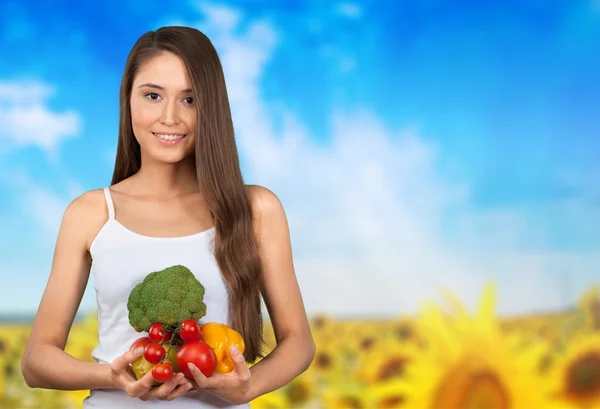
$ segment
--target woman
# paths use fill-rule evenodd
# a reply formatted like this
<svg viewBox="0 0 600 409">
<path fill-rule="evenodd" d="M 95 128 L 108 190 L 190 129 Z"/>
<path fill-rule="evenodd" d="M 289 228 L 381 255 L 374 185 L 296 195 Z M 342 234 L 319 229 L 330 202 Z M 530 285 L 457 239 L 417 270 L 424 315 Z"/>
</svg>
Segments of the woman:
<svg viewBox="0 0 600 409">
<path fill-rule="evenodd" d="M 151 399 L 155 408 L 193 409 L 247 405 L 252 399 L 281 387 L 306 370 L 314 357 L 315 347 L 294 272 L 289 233 L 285 213 L 278 198 L 265 187 L 244 185 L 240 169 L 225 81 L 218 55 L 209 39 L 197 30 L 185 27 L 165 27 L 143 35 L 135 44 L 127 60 L 120 93 L 120 127 L 115 167 L 111 187 L 87 192 L 74 200 L 65 211 L 57 241 L 51 272 L 22 360 L 22 371 L 29 387 L 68 390 L 92 390 L 84 402 L 84 408 L 145 408 Z M 205 286 L 206 321 L 224 322 L 240 332 L 247 345 L 243 354 L 232 348 L 235 370 L 228 374 L 216 374 L 206 379 L 194 366 L 193 382 L 179 374 L 164 384 L 154 387 L 151 372 L 138 381 L 132 376 L 129 367 L 142 353 L 128 350 L 132 342 L 145 334 L 135 332 L 128 321 L 127 301 L 130 290 L 147 274 L 178 263 L 187 266 Z M 92 354 L 97 363 L 83 362 L 63 352 L 68 334 L 91 272 L 95 274 L 98 308 L 99 342 Z M 249 368 L 247 364 L 262 356 L 261 294 L 276 332 L 277 346 L 267 357 Z"/>
</svg>

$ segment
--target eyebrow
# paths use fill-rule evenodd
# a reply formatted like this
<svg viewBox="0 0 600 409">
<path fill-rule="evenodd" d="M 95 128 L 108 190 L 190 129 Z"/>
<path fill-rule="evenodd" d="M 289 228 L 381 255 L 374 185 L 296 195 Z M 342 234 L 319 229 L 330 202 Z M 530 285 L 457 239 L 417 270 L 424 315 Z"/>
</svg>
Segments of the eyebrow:
<svg viewBox="0 0 600 409">
<path fill-rule="evenodd" d="M 148 88 L 153 88 L 161 90 L 163 90 L 165 89 L 161 86 L 156 84 L 150 83 L 145 83 L 141 85 L 137 88 L 150 87 Z M 191 93 L 192 91 L 193 90 L 189 88 L 181 91 L 183 93 Z"/>
</svg>

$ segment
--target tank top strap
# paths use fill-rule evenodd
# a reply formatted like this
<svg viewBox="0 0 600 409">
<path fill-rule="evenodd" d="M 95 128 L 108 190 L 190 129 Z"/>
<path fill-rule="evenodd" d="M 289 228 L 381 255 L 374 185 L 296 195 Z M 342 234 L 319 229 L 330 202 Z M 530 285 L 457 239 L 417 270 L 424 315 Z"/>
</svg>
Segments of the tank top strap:
<svg viewBox="0 0 600 409">
<path fill-rule="evenodd" d="M 114 219 L 115 215 L 114 205 L 112 199 L 109 187 L 104 187 L 104 192 L 108 210 L 109 218 L 110 219 Z"/>
</svg>

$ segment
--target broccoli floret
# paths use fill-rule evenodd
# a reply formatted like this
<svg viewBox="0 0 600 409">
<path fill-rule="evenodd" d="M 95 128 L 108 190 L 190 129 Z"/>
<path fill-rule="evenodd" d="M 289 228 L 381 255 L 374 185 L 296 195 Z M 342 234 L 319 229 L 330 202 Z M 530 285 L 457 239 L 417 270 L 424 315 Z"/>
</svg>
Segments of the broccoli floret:
<svg viewBox="0 0 600 409">
<path fill-rule="evenodd" d="M 153 323 L 160 323 L 164 325 L 174 327 L 186 319 L 198 320 L 206 315 L 206 305 L 204 301 L 205 288 L 187 267 L 180 265 L 176 265 L 162 270 L 149 273 L 142 282 L 138 284 L 131 290 L 128 300 L 127 306 L 129 313 L 129 321 L 131 325 L 137 332 L 148 331 Z"/>
</svg>

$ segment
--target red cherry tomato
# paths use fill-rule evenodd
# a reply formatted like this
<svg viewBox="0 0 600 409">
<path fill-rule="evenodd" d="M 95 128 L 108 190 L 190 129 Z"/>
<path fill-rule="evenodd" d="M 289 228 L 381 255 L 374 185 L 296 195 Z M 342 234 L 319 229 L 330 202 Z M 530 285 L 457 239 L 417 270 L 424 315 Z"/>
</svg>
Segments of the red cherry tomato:
<svg viewBox="0 0 600 409">
<path fill-rule="evenodd" d="M 149 362 L 153 364 L 158 364 L 164 356 L 166 352 L 164 348 L 160 345 L 155 343 L 149 343 L 146 347 L 144 353 L 144 358 Z"/>
<path fill-rule="evenodd" d="M 158 343 L 162 341 L 168 341 L 171 337 L 172 333 L 164 330 L 162 324 L 160 323 L 153 323 L 148 332 L 148 336 L 153 342 Z"/>
<path fill-rule="evenodd" d="M 215 354 L 209 345 L 199 340 L 187 342 L 181 346 L 177 354 L 177 365 L 180 371 L 189 379 L 194 379 L 192 374 L 188 366 L 188 363 L 193 363 L 205 376 L 210 377 L 213 373 L 217 364 L 217 359 Z"/>
<path fill-rule="evenodd" d="M 164 333 L 163 340 L 164 341 L 168 341 L 170 340 L 172 336 L 172 332 L 167 331 L 163 330 L 163 335 Z"/>
<path fill-rule="evenodd" d="M 134 341 L 130 347 L 130 350 L 133 350 L 137 348 L 138 347 L 145 347 L 150 343 L 152 342 L 150 338 L 148 337 L 141 337 Z"/>
<path fill-rule="evenodd" d="M 169 381 L 173 377 L 174 373 L 172 365 L 168 363 L 159 363 L 152 368 L 152 374 L 154 379 L 158 382 L 163 383 Z"/>
<path fill-rule="evenodd" d="M 191 319 L 187 319 L 182 322 L 181 329 L 179 332 L 179 335 L 182 340 L 186 342 L 198 340 L 201 338 L 201 330 L 199 324 L 195 321 Z"/>
</svg>

